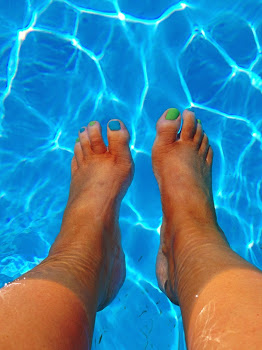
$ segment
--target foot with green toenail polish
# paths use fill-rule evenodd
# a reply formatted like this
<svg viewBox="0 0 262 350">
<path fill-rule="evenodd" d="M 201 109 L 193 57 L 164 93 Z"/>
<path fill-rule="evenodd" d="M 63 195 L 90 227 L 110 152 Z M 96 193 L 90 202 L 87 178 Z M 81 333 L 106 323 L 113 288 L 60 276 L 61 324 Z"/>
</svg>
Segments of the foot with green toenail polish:
<svg viewBox="0 0 262 350">
<path fill-rule="evenodd" d="M 197 119 L 197 121 L 201 126 L 202 124 L 202 123 L 200 119 Z"/>
<path fill-rule="evenodd" d="M 96 124 L 96 121 L 91 121 L 89 124 L 89 126 L 92 126 Z"/>
<path fill-rule="evenodd" d="M 207 136 L 203 131 L 199 124 L 196 128 L 197 121 L 194 113 L 185 109 L 182 118 L 183 124 L 179 135 L 180 125 L 180 117 L 177 119 L 178 112 L 173 109 L 164 113 L 157 122 L 157 135 L 152 150 L 152 160 L 153 170 L 159 185 L 161 196 L 163 215 L 163 221 L 160 234 L 161 238 L 156 267 L 158 281 L 160 288 L 169 298 L 173 303 L 178 304 L 179 300 L 177 292 L 178 279 L 175 274 L 176 266 L 171 256 L 181 256 L 180 246 L 183 234 L 186 230 L 184 225 L 186 219 L 190 224 L 189 232 L 193 224 L 197 226 L 199 222 L 216 229 L 216 216 L 212 196 L 211 179 L 211 169 L 213 154 Z M 164 116 L 173 115 L 177 118 L 172 123 L 165 120 Z M 173 244 L 175 236 L 178 243 Z M 176 249 L 177 254 L 174 254 L 172 248 Z"/>
<path fill-rule="evenodd" d="M 178 109 L 174 108 L 170 108 L 172 109 L 169 109 L 167 114 L 166 116 L 166 120 L 175 120 L 179 117 L 180 113 Z"/>
</svg>

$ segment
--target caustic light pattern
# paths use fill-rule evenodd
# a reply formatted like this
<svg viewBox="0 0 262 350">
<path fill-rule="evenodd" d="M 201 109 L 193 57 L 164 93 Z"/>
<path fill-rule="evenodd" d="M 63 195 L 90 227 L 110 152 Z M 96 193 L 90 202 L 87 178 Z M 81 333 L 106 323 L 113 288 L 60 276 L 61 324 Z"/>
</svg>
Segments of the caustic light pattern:
<svg viewBox="0 0 262 350">
<path fill-rule="evenodd" d="M 0 281 L 2 286 L 37 264 L 45 257 L 60 228 L 61 220 L 67 199 L 70 180 L 70 163 L 78 130 L 92 120 L 99 120 L 106 141 L 106 124 L 110 118 L 121 118 L 131 133 L 131 149 L 136 165 L 135 178 L 122 204 L 120 221 L 127 264 L 126 282 L 114 302 L 104 311 L 98 314 L 93 344 L 93 349 L 185 349 L 180 309 L 170 303 L 157 287 L 155 268 L 162 214 L 158 188 L 151 169 L 151 148 L 154 140 L 156 121 L 166 108 L 175 107 L 181 110 L 193 108 L 208 135 L 215 154 L 213 173 L 214 196 L 219 222 L 234 250 L 257 266 L 262 268 L 262 179 L 262 117 L 262 7 L 260 1 L 206 0 L 182 2 L 171 0 L 154 1 L 148 0 L 71 0 L 58 1 L 46 0 L 0 0 L 0 155 L 1 162 L 0 199 L 1 222 Z"/>
</svg>

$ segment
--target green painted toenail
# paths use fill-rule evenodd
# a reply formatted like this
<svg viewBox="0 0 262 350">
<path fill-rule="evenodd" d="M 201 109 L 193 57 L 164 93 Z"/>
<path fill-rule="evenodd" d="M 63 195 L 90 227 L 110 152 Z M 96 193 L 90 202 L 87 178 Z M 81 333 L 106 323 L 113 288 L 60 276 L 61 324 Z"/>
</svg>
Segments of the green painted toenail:
<svg viewBox="0 0 262 350">
<path fill-rule="evenodd" d="M 76 143 L 80 141 L 80 139 L 78 137 L 76 140 Z"/>
<path fill-rule="evenodd" d="M 166 116 L 166 120 L 175 120 L 179 117 L 180 113 L 178 109 L 174 108 L 173 108 L 169 109 L 169 110 Z"/>
<path fill-rule="evenodd" d="M 202 125 L 202 123 L 200 119 L 197 119 L 197 122 Z"/>
<path fill-rule="evenodd" d="M 91 126 L 95 125 L 96 121 L 91 121 L 89 124 L 89 126 Z"/>
</svg>

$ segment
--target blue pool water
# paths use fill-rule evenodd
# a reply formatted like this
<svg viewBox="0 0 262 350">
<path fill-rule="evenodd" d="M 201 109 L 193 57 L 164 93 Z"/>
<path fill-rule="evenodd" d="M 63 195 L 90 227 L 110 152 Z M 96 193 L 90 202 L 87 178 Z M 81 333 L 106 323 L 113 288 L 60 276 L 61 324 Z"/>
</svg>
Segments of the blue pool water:
<svg viewBox="0 0 262 350">
<path fill-rule="evenodd" d="M 1 286 L 38 264 L 46 255 L 59 230 L 68 194 L 70 179 L 70 164 L 78 129 L 94 119 L 101 121 L 105 141 L 106 123 L 112 118 L 121 118 L 131 132 L 131 146 L 136 168 L 134 180 L 122 204 L 120 221 L 127 264 L 126 282 L 114 302 L 97 316 L 93 345 L 93 349 L 185 349 L 180 309 L 170 303 L 158 289 L 154 270 L 161 222 L 161 205 L 157 184 L 152 174 L 150 154 L 155 134 L 156 121 L 166 108 L 176 107 L 181 110 L 192 107 L 201 120 L 215 153 L 213 183 L 215 202 L 219 221 L 234 251 L 262 269 L 262 182 L 261 178 L 262 168 L 262 5 L 260 0 L 244 1 L 222 0 L 218 1 L 192 0 L 181 2 L 173 0 L 66 0 L 62 1 L 42 0 L 0 0 L 0 158 L 1 162 L 0 199 L 1 234 L 0 257 L 0 278 Z"/>
</svg>

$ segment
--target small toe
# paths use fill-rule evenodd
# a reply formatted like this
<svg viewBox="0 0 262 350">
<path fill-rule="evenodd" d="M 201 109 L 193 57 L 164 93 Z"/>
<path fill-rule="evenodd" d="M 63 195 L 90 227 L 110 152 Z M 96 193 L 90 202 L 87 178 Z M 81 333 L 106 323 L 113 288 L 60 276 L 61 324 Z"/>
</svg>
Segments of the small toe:
<svg viewBox="0 0 262 350">
<path fill-rule="evenodd" d="M 108 148 L 109 152 L 113 155 L 126 158 L 131 158 L 131 154 L 129 146 L 130 137 L 129 133 L 124 124 L 122 121 L 115 119 L 109 122 L 107 126 Z"/>
<path fill-rule="evenodd" d="M 199 149 L 202 142 L 202 141 L 204 134 L 203 128 L 201 123 L 199 121 L 197 124 L 196 132 L 194 137 L 194 141 L 197 146 L 198 150 Z"/>
<path fill-rule="evenodd" d="M 95 121 L 94 122 L 90 122 L 87 129 L 91 147 L 94 153 L 99 154 L 105 153 L 107 151 L 107 147 L 106 147 L 102 137 L 101 128 L 101 126 L 99 122 Z"/>
<path fill-rule="evenodd" d="M 194 113 L 188 110 L 185 110 L 183 113 L 183 123 L 181 133 L 181 140 L 186 141 L 194 138 L 197 128 L 197 123 L 196 118 Z"/>
<path fill-rule="evenodd" d="M 175 140 L 176 142 L 178 132 L 180 128 L 181 122 L 181 115 L 179 111 L 175 108 L 172 108 L 165 111 L 156 124 L 157 134 L 155 142 L 159 145 L 167 145 L 172 144 Z"/>
<path fill-rule="evenodd" d="M 75 143 L 74 152 L 75 157 L 73 159 L 75 158 L 76 162 L 78 166 L 78 168 L 81 164 L 83 160 L 83 153 L 82 148 L 79 140 Z"/>
<path fill-rule="evenodd" d="M 75 155 L 72 159 L 71 164 L 71 170 L 73 176 L 74 174 L 78 169 L 78 165 Z"/>
<path fill-rule="evenodd" d="M 211 166 L 213 161 L 213 150 L 211 146 L 209 146 L 209 147 L 206 158 L 207 163 Z"/>
<path fill-rule="evenodd" d="M 206 134 L 204 134 L 201 145 L 200 144 L 199 152 L 205 159 L 207 156 L 208 151 L 209 147 L 209 140 Z"/>
<path fill-rule="evenodd" d="M 79 134 L 80 143 L 82 150 L 84 158 L 85 157 L 87 157 L 92 151 L 88 134 L 87 128 L 85 127 L 84 127 L 80 129 Z"/>
</svg>

